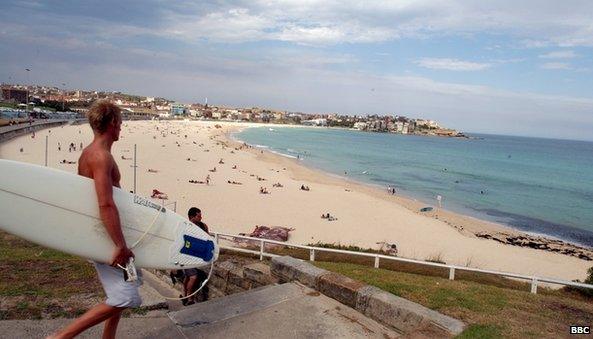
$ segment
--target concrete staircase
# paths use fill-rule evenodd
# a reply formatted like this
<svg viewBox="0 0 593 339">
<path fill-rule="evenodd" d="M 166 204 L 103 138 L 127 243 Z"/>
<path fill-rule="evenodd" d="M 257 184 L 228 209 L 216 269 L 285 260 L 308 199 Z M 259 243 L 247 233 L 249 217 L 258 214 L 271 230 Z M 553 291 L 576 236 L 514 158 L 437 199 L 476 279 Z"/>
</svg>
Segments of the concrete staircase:
<svg viewBox="0 0 593 339">
<path fill-rule="evenodd" d="M 265 286 L 211 300 L 168 313 L 169 317 L 186 338 L 314 338 L 357 338 L 368 337 L 397 338 L 400 334 L 348 307 L 309 288 L 297 283 L 285 283 L 287 284 Z"/>
</svg>

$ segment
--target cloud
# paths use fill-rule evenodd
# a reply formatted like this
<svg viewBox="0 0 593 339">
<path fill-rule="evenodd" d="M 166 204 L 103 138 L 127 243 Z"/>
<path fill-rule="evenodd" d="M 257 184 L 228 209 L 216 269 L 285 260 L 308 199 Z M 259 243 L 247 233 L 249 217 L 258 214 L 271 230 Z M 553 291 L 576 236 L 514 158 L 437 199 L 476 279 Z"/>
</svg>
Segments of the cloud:
<svg viewBox="0 0 593 339">
<path fill-rule="evenodd" d="M 432 69 L 446 70 L 459 71 L 477 71 L 487 69 L 493 66 L 489 63 L 479 63 L 447 58 L 421 58 L 423 59 L 416 60 L 415 63 L 422 67 Z"/>
<path fill-rule="evenodd" d="M 540 65 L 540 68 L 544 69 L 553 70 L 568 70 L 572 69 L 571 65 L 567 63 L 563 62 L 549 62 Z"/>
<path fill-rule="evenodd" d="M 573 2 L 570 6 L 554 0 L 538 0 L 487 2 L 412 0 L 392 1 L 287 0 L 271 2 L 262 0 L 188 1 L 170 1 L 34 2 L 26 3 L 8 0 L 0 2 L 0 79 L 25 82 L 24 67 L 31 67 L 30 81 L 47 84 L 66 83 L 72 88 L 118 90 L 141 95 L 162 96 L 185 102 L 201 101 L 206 95 L 212 103 L 247 107 L 252 105 L 306 112 L 337 112 L 349 114 L 392 113 L 436 119 L 448 126 L 470 131 L 591 139 L 593 102 L 589 99 L 541 95 L 487 86 L 471 85 L 410 75 L 404 69 L 410 65 L 396 65 L 401 59 L 414 61 L 416 65 L 430 69 L 473 72 L 525 61 L 526 52 L 519 49 L 509 52 L 509 47 L 553 48 L 540 51 L 537 65 L 545 69 L 570 70 L 575 79 L 582 72 L 592 72 L 588 64 L 569 63 L 572 51 L 557 46 L 593 46 L 593 28 L 589 14 L 593 11 L 593 1 Z M 446 58 L 422 58 L 406 55 L 406 48 L 426 39 L 433 39 L 432 43 L 458 42 L 458 36 L 492 46 L 487 58 L 467 60 L 459 54 Z M 571 90 L 566 86 L 557 86 L 551 82 L 548 92 Z M 539 71 L 539 75 L 554 77 L 568 72 Z M 382 65 L 369 65 L 369 54 L 383 61 Z M 580 54 L 589 56 L 587 47 L 575 48 Z M 433 71 L 441 80 L 444 75 L 460 75 Z M 520 72 L 523 65 L 511 65 Z M 399 39 L 401 43 L 388 44 Z"/>
<path fill-rule="evenodd" d="M 120 1 L 108 0 L 93 3 L 43 2 L 20 2 L 11 0 L 0 3 L 0 14 L 3 24 L 18 21 L 27 25 L 39 25 L 56 18 L 48 34 L 60 32 L 95 35 L 116 39 L 123 35 L 149 35 L 194 42 L 205 40 L 218 43 L 240 43 L 258 41 L 278 41 L 298 44 L 323 45 L 384 42 L 405 38 L 420 38 L 450 36 L 471 37 L 478 34 L 503 34 L 522 42 L 525 47 L 540 48 L 546 46 L 593 46 L 593 26 L 589 15 L 593 12 L 593 1 L 577 1 L 568 6 L 555 0 L 527 0 L 519 2 L 501 1 L 494 3 L 456 0 L 388 1 L 287 0 L 272 2 L 264 0 L 206 1 L 195 2 L 179 1 Z"/>
<path fill-rule="evenodd" d="M 570 50 L 562 50 L 560 51 L 555 51 L 540 55 L 539 54 L 539 58 L 550 59 L 565 59 L 574 58 L 578 56 L 574 51 Z"/>
</svg>

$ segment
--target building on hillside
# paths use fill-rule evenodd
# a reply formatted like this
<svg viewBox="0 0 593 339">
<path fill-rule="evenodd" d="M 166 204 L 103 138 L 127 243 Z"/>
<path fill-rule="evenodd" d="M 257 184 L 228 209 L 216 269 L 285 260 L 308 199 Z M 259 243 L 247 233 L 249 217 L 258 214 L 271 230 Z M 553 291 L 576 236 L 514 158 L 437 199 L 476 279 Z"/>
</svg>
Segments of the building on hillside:
<svg viewBox="0 0 593 339">
<path fill-rule="evenodd" d="M 1 91 L 3 100 L 18 103 L 27 103 L 27 90 L 23 89 L 19 89 L 11 87 L 2 87 Z"/>
<path fill-rule="evenodd" d="M 275 120 L 280 120 L 284 119 L 285 113 L 283 112 L 274 112 L 273 115 Z"/>
<path fill-rule="evenodd" d="M 302 126 L 303 125 L 312 126 L 327 126 L 327 119 L 323 118 L 317 118 L 319 119 L 314 119 L 301 121 Z"/>
<path fill-rule="evenodd" d="M 185 105 L 177 103 L 173 103 L 170 107 L 170 112 L 172 116 L 183 115 L 186 113 L 185 106 Z"/>
<path fill-rule="evenodd" d="M 366 130 L 367 126 L 367 123 L 365 122 L 355 122 L 353 126 L 353 128 L 358 130 L 362 131 Z"/>
<path fill-rule="evenodd" d="M 432 120 L 416 119 L 415 122 L 415 126 L 418 128 L 432 129 L 436 129 L 440 127 L 439 126 L 437 122 Z"/>
</svg>

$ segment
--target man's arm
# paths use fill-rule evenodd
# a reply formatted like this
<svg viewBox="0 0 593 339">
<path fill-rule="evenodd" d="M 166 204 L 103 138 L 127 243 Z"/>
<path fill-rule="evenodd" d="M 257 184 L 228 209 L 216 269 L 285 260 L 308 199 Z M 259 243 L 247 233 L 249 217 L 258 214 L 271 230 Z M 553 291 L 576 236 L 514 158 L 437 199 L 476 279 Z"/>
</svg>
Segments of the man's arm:
<svg viewBox="0 0 593 339">
<path fill-rule="evenodd" d="M 127 248 L 126 242 L 122 232 L 118 211 L 113 199 L 113 183 L 111 175 L 113 163 L 111 157 L 106 154 L 100 154 L 92 164 L 93 168 L 92 172 L 96 190 L 101 220 L 105 226 L 108 233 L 116 248 L 113 254 L 111 265 L 116 266 L 117 264 L 125 266 L 130 256 L 133 256 L 132 252 Z"/>
</svg>

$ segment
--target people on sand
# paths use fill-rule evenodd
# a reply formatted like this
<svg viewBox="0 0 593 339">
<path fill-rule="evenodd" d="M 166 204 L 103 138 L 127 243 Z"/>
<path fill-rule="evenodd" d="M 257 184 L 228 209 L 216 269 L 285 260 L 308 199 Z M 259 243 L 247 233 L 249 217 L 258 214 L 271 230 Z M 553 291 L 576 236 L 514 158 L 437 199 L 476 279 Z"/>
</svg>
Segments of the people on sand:
<svg viewBox="0 0 593 339">
<path fill-rule="evenodd" d="M 153 189 L 152 192 L 151 198 L 161 199 L 163 200 L 167 200 L 168 198 L 167 194 L 158 190 L 159 189 Z"/>
<path fill-rule="evenodd" d="M 325 214 L 322 214 L 321 217 L 323 219 L 327 219 L 328 221 L 332 221 L 339 220 L 333 216 L 329 215 L 331 214 L 329 213 Z"/>
<path fill-rule="evenodd" d="M 270 192 L 266 189 L 268 188 L 262 187 L 260 187 L 260 194 L 270 194 Z"/>
<path fill-rule="evenodd" d="M 191 294 L 207 279 L 208 275 L 206 272 L 196 268 L 191 268 L 189 269 L 184 269 L 183 272 L 185 277 L 183 282 L 184 290 L 182 297 L 186 297 Z M 191 207 L 188 211 L 188 219 L 207 233 L 209 232 L 208 226 L 202 222 L 202 214 L 200 209 L 196 207 Z M 183 305 L 190 305 L 198 302 L 200 298 L 196 295 L 182 300 Z M 200 293 L 203 301 L 208 300 L 208 287 L 206 284 Z"/>
<path fill-rule="evenodd" d="M 122 311 L 127 308 L 140 306 L 141 300 L 138 290 L 139 281 L 131 282 L 124 281 L 124 272 L 119 266 L 126 266 L 134 254 L 128 247 L 122 232 L 117 206 L 113 199 L 113 187 L 120 187 L 120 173 L 117 165 L 111 153 L 112 144 L 119 139 L 122 119 L 120 109 L 110 102 L 101 100 L 92 105 L 88 113 L 88 119 L 94 134 L 94 139 L 83 151 L 79 159 L 78 174 L 94 180 L 101 220 L 113 244 L 114 249 L 111 254 L 112 259 L 107 263 L 94 263 L 96 269 L 107 298 L 104 302 L 95 306 L 49 338 L 73 338 L 85 330 L 104 321 L 103 338 L 115 338 L 118 325 Z"/>
<path fill-rule="evenodd" d="M 308 191 L 311 189 L 307 186 L 303 185 L 302 184 L 300 189 L 304 191 Z"/>
</svg>

